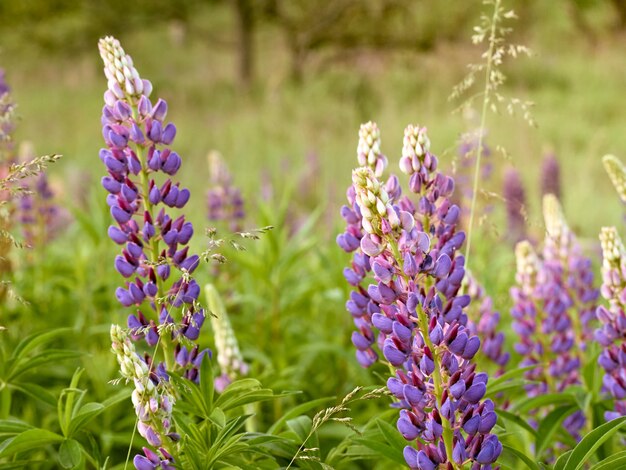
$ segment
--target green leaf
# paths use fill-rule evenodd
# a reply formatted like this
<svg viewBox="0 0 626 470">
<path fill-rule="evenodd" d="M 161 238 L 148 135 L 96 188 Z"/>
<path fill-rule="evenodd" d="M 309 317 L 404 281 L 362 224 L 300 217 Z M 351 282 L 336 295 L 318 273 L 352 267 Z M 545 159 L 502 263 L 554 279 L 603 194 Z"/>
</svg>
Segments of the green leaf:
<svg viewBox="0 0 626 470">
<path fill-rule="evenodd" d="M 224 413 L 220 408 L 216 407 L 217 408 L 214 408 L 210 415 L 208 419 L 215 424 L 220 428 L 224 427 L 226 423 L 226 417 Z"/>
<path fill-rule="evenodd" d="M 310 410 L 330 401 L 334 400 L 337 397 L 326 397 L 309 401 L 294 407 L 280 417 L 268 430 L 268 434 L 275 434 L 282 429 L 282 427 L 288 420 L 305 413 Z"/>
<path fill-rule="evenodd" d="M 0 438 L 5 437 L 9 437 L 17 435 L 34 427 L 25 422 L 13 419 L 8 419 L 6 420 L 0 420 Z"/>
<path fill-rule="evenodd" d="M 395 427 L 388 423 L 380 419 L 376 419 L 376 424 L 378 428 L 384 437 L 387 442 L 391 447 L 396 449 L 400 456 L 403 456 L 403 451 L 407 443 L 401 436 Z"/>
<path fill-rule="evenodd" d="M 403 467 L 406 467 L 406 462 L 402 454 L 398 455 L 396 449 L 386 444 L 379 439 L 370 438 L 362 437 L 356 437 L 351 441 L 357 444 L 360 444 L 375 452 L 379 455 L 387 458 L 395 462 Z"/>
<path fill-rule="evenodd" d="M 69 359 L 74 359 L 79 357 L 83 354 L 76 351 L 51 349 L 45 351 L 26 360 L 20 361 L 18 365 L 15 366 L 9 376 L 8 381 L 12 381 L 32 369 L 46 365 L 55 364 L 61 361 Z"/>
<path fill-rule="evenodd" d="M 132 389 L 125 387 L 115 394 L 109 397 L 102 402 L 103 407 L 106 409 L 115 405 L 123 401 L 129 399 L 132 394 Z"/>
<path fill-rule="evenodd" d="M 68 430 L 68 437 L 75 435 L 79 431 L 93 419 L 105 410 L 105 407 L 102 403 L 91 402 L 82 406 L 70 422 Z"/>
<path fill-rule="evenodd" d="M 39 346 L 51 341 L 59 336 L 72 331 L 72 328 L 60 328 L 55 330 L 32 334 L 21 341 L 14 349 L 10 359 L 15 360 L 25 356 Z"/>
<path fill-rule="evenodd" d="M 617 469 L 621 466 L 622 468 L 626 468 L 626 450 L 612 455 L 611 456 L 592 466 L 590 470 L 612 470 Z"/>
<path fill-rule="evenodd" d="M 579 470 L 593 455 L 598 448 L 609 439 L 623 426 L 626 421 L 626 417 L 621 417 L 603 424 L 596 428 L 586 435 L 572 451 L 563 470 Z"/>
<path fill-rule="evenodd" d="M 287 421 L 287 427 L 296 435 L 298 439 L 298 443 L 303 443 L 308 437 L 312 427 L 312 421 L 310 417 L 304 415 Z"/>
<path fill-rule="evenodd" d="M 18 453 L 42 447 L 50 444 L 62 442 L 64 438 L 58 434 L 43 429 L 35 428 L 26 431 L 4 442 L 0 446 L 0 456 L 5 457 L 11 456 Z"/>
<path fill-rule="evenodd" d="M 578 408 L 570 405 L 566 405 L 552 410 L 545 418 L 540 421 L 535 440 L 535 454 L 536 458 L 539 458 L 552 441 L 552 438 L 554 434 L 562 424 L 563 420 Z"/>
<path fill-rule="evenodd" d="M 563 470 L 573 450 L 569 450 L 559 457 L 555 463 L 553 470 Z"/>
<path fill-rule="evenodd" d="M 76 440 L 72 439 L 68 439 L 63 441 L 60 447 L 58 456 L 60 465 L 66 469 L 71 469 L 77 467 L 81 463 L 82 457 L 82 447 Z"/>
<path fill-rule="evenodd" d="M 535 429 L 530 426 L 527 421 L 521 418 L 517 415 L 507 411 L 503 410 L 496 410 L 497 415 L 504 420 L 512 422 L 519 426 L 530 433 L 535 439 L 537 434 Z"/>
<path fill-rule="evenodd" d="M 498 386 L 503 383 L 515 378 L 521 377 L 524 373 L 537 367 L 536 365 L 532 365 L 521 368 L 515 369 L 507 372 L 495 379 L 489 381 L 487 387 L 487 393 L 490 393 L 493 388 Z"/>
<path fill-rule="evenodd" d="M 56 407 L 57 401 L 56 397 L 47 389 L 36 384 L 32 383 L 11 383 L 10 387 L 25 394 L 26 395 L 34 399 L 42 402 L 52 407 Z"/>
<path fill-rule="evenodd" d="M 503 445 L 503 454 L 512 454 L 517 459 L 525 464 L 525 466 L 532 470 L 540 470 L 540 468 L 532 459 L 522 452 L 514 448 L 507 445 Z"/>
<path fill-rule="evenodd" d="M 576 403 L 576 399 L 573 395 L 566 393 L 551 393 L 529 398 L 518 402 L 513 410 L 519 413 L 523 413 L 529 410 L 533 410 L 545 406 L 563 404 L 570 404 L 574 405 Z"/>
</svg>

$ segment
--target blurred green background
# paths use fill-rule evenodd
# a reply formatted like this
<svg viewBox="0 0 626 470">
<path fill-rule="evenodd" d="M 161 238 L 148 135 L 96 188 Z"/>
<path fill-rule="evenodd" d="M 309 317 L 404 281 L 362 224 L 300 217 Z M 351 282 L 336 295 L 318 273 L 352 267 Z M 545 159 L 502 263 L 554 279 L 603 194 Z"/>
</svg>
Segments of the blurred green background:
<svg viewBox="0 0 626 470">
<path fill-rule="evenodd" d="M 469 38 L 483 8 L 480 1 L 458 0 L 443 2 L 397 0 L 367 1 L 240 0 L 224 1 L 105 1 L 33 0 L 0 2 L 0 59 L 20 107 L 19 139 L 33 140 L 39 153 L 61 152 L 65 159 L 50 172 L 59 178 L 85 170 L 94 176 L 102 174 L 95 158 L 101 142 L 98 120 L 105 84 L 96 47 L 98 37 L 115 34 L 133 57 L 141 74 L 153 82 L 157 94 L 170 102 L 170 117 L 180 130 L 176 145 L 184 158 L 183 177 L 196 193 L 205 190 L 206 154 L 211 148 L 222 151 L 247 196 L 254 199 L 265 171 L 283 183 L 307 174 L 317 182 L 319 201 L 336 207 L 342 200 L 354 161 L 358 124 L 374 119 L 382 129 L 384 151 L 395 165 L 401 149 L 402 132 L 407 123 L 417 122 L 428 127 L 434 151 L 448 162 L 454 160 L 457 137 L 472 127 L 452 111 L 461 103 L 447 101 L 453 85 L 463 77 L 468 63 L 479 61 L 481 50 L 472 46 Z M 538 162 L 546 148 L 553 148 L 564 167 L 565 181 L 581 189 L 565 191 L 565 207 L 584 236 L 594 236 L 599 225 L 618 222 L 615 202 L 598 159 L 605 153 L 626 153 L 626 116 L 622 111 L 626 71 L 624 3 L 620 0 L 505 1 L 519 16 L 510 40 L 530 46 L 536 55 L 505 65 L 506 95 L 534 101 L 537 129 L 528 128 L 521 119 L 488 116 L 489 145 L 505 147 L 512 161 L 494 160 L 499 168 L 511 164 L 521 169 L 531 194 L 536 190 Z M 305 169 L 312 153 L 320 160 L 313 176 Z M 498 176 L 487 189 L 499 192 Z M 530 197 L 531 215 L 538 201 Z"/>
</svg>

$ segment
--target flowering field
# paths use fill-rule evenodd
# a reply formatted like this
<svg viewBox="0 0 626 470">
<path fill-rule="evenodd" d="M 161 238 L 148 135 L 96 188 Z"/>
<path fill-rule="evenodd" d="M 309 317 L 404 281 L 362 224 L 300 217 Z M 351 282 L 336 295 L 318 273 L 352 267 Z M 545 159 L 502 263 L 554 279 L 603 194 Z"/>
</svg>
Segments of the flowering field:
<svg viewBox="0 0 626 470">
<path fill-rule="evenodd" d="M 0 34 L 0 213 L 0 469 L 472 469 L 626 469 L 626 249 L 622 241 L 626 184 L 626 118 L 622 109 L 626 58 L 618 49 L 626 30 L 604 31 L 620 7 L 570 6 L 570 24 L 548 16 L 530 28 L 524 14 L 542 16 L 548 6 L 522 7 L 517 15 L 506 0 L 478 2 L 462 37 L 436 35 L 434 48 L 385 50 L 405 39 L 381 28 L 383 40 L 355 27 L 349 18 L 394 17 L 394 8 L 361 8 L 339 0 L 317 16 L 333 20 L 319 27 L 305 3 L 261 2 L 264 10 L 245 1 L 188 6 L 154 29 L 135 24 L 125 32 L 103 30 L 84 48 L 66 40 L 90 22 L 66 5 L 53 30 L 33 27 L 30 41 L 20 37 L 19 25 Z M 232 26 L 239 23 L 240 66 L 237 78 L 228 73 L 234 62 Z M 256 77 L 243 43 L 254 31 L 259 52 Z M 335 24 L 365 40 L 357 48 L 333 29 Z M 27 21 L 27 12 L 2 5 L 0 13 Z M 41 55 L 62 31 L 64 48 Z M 458 4 L 445 11 L 451 18 L 470 14 Z M 277 28 L 285 24 L 287 42 L 278 41 Z"/>
</svg>

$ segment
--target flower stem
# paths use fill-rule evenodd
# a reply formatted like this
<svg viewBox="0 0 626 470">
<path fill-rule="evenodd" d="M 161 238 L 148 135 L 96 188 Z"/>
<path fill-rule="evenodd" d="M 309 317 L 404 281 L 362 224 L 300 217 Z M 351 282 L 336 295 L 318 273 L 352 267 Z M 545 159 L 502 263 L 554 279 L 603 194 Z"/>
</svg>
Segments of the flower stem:
<svg viewBox="0 0 626 470">
<path fill-rule="evenodd" d="M 489 95 L 491 88 L 491 82 L 490 78 L 492 70 L 492 64 L 493 56 L 496 40 L 496 32 L 501 0 L 495 0 L 494 5 L 494 10 L 491 22 L 491 28 L 489 40 L 489 48 L 487 54 L 487 62 L 485 70 L 485 83 L 479 131 L 474 172 L 472 196 L 467 233 L 467 242 L 465 256 L 465 263 L 466 269 L 469 265 L 469 260 L 471 245 L 472 233 L 478 188 L 481 159 L 483 151 L 483 140 L 486 121 L 487 107 L 490 100 Z"/>
</svg>

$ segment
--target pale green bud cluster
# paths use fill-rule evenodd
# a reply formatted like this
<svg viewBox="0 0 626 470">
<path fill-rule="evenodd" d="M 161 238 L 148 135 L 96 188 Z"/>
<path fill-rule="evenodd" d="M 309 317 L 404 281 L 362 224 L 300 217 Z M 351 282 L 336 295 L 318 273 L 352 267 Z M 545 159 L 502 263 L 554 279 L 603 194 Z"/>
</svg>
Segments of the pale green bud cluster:
<svg viewBox="0 0 626 470">
<path fill-rule="evenodd" d="M 153 447 L 162 445 L 164 436 L 169 432 L 171 425 L 171 419 L 172 407 L 175 401 L 173 394 L 168 392 L 165 386 L 156 386 L 150 378 L 150 369 L 145 361 L 138 355 L 128 334 L 118 325 L 112 323 L 110 333 L 112 345 L 112 351 L 116 354 L 122 376 L 129 381 L 133 381 L 135 388 L 132 393 L 131 398 L 139 420 L 137 428 L 140 433 Z"/>
<path fill-rule="evenodd" d="M 402 155 L 400 162 L 400 168 L 403 173 L 410 175 L 418 171 L 425 156 L 430 149 L 430 141 L 426 132 L 426 128 L 411 124 L 406 127 L 404 133 Z"/>
<path fill-rule="evenodd" d="M 555 258 L 566 259 L 569 255 L 571 249 L 574 242 L 572 233 L 568 226 L 560 203 L 557 197 L 552 194 L 546 194 L 543 198 L 543 213 L 547 236 L 545 240 L 546 254 L 546 258 Z"/>
<path fill-rule="evenodd" d="M 613 155 L 607 155 L 603 157 L 603 162 L 605 169 L 609 176 L 622 202 L 626 203 L 626 169 L 621 161 Z"/>
<path fill-rule="evenodd" d="M 397 229 L 400 225 L 400 220 L 398 216 L 391 206 L 389 196 L 381 183 L 375 176 L 371 168 L 367 167 L 361 167 L 353 170 L 352 179 L 355 190 L 356 201 L 361 211 L 363 228 L 367 233 L 380 235 L 384 233 L 383 224 L 387 221 L 391 229 Z"/>
<path fill-rule="evenodd" d="M 126 54 L 119 41 L 112 36 L 108 36 L 99 40 L 98 48 L 105 66 L 104 71 L 105 75 L 109 81 L 109 87 L 112 91 L 116 83 L 127 95 L 137 97 L 143 94 L 149 95 L 150 91 L 145 89 L 146 83 L 140 77 L 138 72 L 133 64 L 132 58 Z"/>
<path fill-rule="evenodd" d="M 619 267 L 622 259 L 625 258 L 625 251 L 621 240 L 615 227 L 602 227 L 599 237 L 603 254 L 603 262 L 605 268 L 609 268 Z"/>
<path fill-rule="evenodd" d="M 539 259 L 532 246 L 529 241 L 523 240 L 516 245 L 515 249 L 515 253 L 517 269 L 516 279 L 519 285 L 522 286 L 526 293 L 533 289 L 536 284 L 536 279 L 539 268 Z"/>
<path fill-rule="evenodd" d="M 239 348 L 238 342 L 231 324 L 225 307 L 220 296 L 215 287 L 211 284 L 206 284 L 205 291 L 209 308 L 212 314 L 210 317 L 212 327 L 215 333 L 215 343 L 217 355 L 217 360 L 222 374 L 232 380 L 247 372 L 247 365 L 244 361 Z"/>
<path fill-rule="evenodd" d="M 370 121 L 360 126 L 359 133 L 359 140 L 357 148 L 357 158 L 360 166 L 371 168 L 376 177 L 381 177 L 383 174 L 388 162 L 387 157 L 381 153 L 381 144 L 380 131 L 376 123 Z"/>
</svg>

